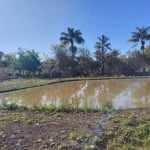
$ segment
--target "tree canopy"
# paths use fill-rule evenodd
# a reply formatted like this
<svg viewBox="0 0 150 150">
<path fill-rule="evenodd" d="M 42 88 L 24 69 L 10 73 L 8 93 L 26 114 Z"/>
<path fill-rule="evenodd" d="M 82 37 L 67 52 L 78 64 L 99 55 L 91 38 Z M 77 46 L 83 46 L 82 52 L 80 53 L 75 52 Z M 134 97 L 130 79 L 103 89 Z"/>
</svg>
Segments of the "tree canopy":
<svg viewBox="0 0 150 150">
<path fill-rule="evenodd" d="M 131 42 L 135 43 L 140 42 L 141 44 L 141 52 L 142 50 L 144 54 L 145 46 L 145 42 L 148 40 L 150 40 L 150 34 L 149 33 L 150 27 L 146 27 L 144 26 L 142 27 L 136 27 L 136 31 L 131 33 L 133 34 L 132 35 L 130 39 L 128 40 Z"/>
<path fill-rule="evenodd" d="M 85 41 L 82 36 L 82 32 L 81 34 L 80 30 L 76 30 L 73 28 L 69 28 L 68 26 L 67 31 L 68 32 L 63 32 L 61 33 L 60 42 L 61 40 L 63 44 L 66 45 L 70 45 L 70 47 L 69 47 L 72 57 L 74 57 L 76 53 L 77 49 L 77 46 L 76 48 L 75 43 L 79 44 L 83 44 Z"/>
</svg>

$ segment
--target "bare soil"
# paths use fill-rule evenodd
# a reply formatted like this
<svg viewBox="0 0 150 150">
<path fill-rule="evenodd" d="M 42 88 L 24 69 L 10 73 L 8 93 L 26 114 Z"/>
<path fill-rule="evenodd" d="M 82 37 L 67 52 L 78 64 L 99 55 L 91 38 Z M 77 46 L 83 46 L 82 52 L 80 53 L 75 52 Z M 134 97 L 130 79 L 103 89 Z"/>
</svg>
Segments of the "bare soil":
<svg viewBox="0 0 150 150">
<path fill-rule="evenodd" d="M 0 149 L 13 150 L 46 150 L 69 149 L 75 149 L 77 150 L 84 149 L 85 143 L 86 145 L 87 138 L 85 137 L 77 139 L 79 137 L 75 137 L 71 136 L 73 133 L 84 134 L 90 135 L 92 131 L 97 125 L 102 116 L 100 113 L 41 113 L 33 111 L 22 111 L 24 112 L 16 111 L 11 112 L 13 111 L 0 110 Z"/>
</svg>

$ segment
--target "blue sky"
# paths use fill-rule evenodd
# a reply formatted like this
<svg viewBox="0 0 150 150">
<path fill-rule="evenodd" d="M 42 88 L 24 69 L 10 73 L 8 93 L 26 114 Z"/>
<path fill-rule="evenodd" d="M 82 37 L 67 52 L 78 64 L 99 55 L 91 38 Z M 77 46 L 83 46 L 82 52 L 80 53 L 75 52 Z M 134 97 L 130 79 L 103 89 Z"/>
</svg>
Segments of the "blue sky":
<svg viewBox="0 0 150 150">
<path fill-rule="evenodd" d="M 126 53 L 132 46 L 132 44 L 128 42 L 132 31 L 135 31 L 135 26 L 150 26 L 150 0 L 0 0 L 0 51 L 3 51 L 5 53 L 16 52 L 19 47 L 22 47 L 28 49 L 34 49 L 41 53 L 45 52 L 48 53 L 50 48 L 51 43 L 57 44 L 59 41 L 60 33 L 67 30 L 67 27 L 72 27 L 81 31 L 85 40 L 85 44 L 90 50 L 92 54 L 94 51 L 94 45 L 97 40 L 97 37 L 102 34 L 107 35 L 110 39 L 110 43 L 112 44 L 112 48 L 118 49 L 122 53 Z"/>
</svg>

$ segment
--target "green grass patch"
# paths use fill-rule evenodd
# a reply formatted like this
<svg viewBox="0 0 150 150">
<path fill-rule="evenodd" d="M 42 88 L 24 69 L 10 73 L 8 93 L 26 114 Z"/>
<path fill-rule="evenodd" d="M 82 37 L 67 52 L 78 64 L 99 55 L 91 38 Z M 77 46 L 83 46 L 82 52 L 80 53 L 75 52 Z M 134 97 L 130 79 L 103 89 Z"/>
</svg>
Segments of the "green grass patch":
<svg viewBox="0 0 150 150">
<path fill-rule="evenodd" d="M 6 115 L 0 115 L 0 123 L 11 122 L 23 122 L 30 123 L 32 119 L 24 113 L 12 112 L 8 112 L 8 113 L 7 117 Z"/>
<path fill-rule="evenodd" d="M 68 112 L 66 113 L 73 112 L 100 112 L 100 111 L 99 109 L 95 109 L 84 107 L 75 108 L 72 104 L 68 103 L 63 103 L 58 106 L 52 105 L 53 104 L 49 105 L 34 105 L 32 109 L 37 111 L 44 112 Z"/>
<path fill-rule="evenodd" d="M 69 139 L 72 140 L 81 141 L 79 142 L 86 140 L 89 136 L 86 132 L 80 131 L 72 131 L 69 136 Z"/>
<path fill-rule="evenodd" d="M 148 149 L 150 146 L 150 122 L 149 117 L 150 119 L 149 113 L 141 113 L 141 111 L 138 115 L 136 112 L 130 113 L 127 112 L 123 113 L 119 113 L 114 116 L 108 123 L 105 131 L 102 135 L 95 140 L 95 145 L 100 148 L 107 149 L 105 148 L 112 150 L 148 150 Z"/>
<path fill-rule="evenodd" d="M 44 85 L 49 84 L 52 82 L 53 82 L 57 80 L 53 80 L 37 79 L 13 79 L 15 80 L 5 81 L 1 82 L 0 87 L 0 93 L 5 92 L 17 90 L 29 88 L 34 87 L 40 86 Z"/>
<path fill-rule="evenodd" d="M 0 106 L 1 109 L 8 110 L 29 110 L 27 109 L 41 112 L 68 112 L 66 113 L 73 112 L 101 112 L 101 110 L 100 109 L 96 109 L 88 107 L 82 106 L 84 107 L 78 107 L 72 106 L 74 105 L 70 103 L 66 101 L 67 102 L 64 102 L 57 106 L 53 104 L 48 105 L 44 104 L 46 105 L 41 105 L 37 104 L 39 105 L 36 104 L 30 107 L 25 106 L 21 105 L 19 105 L 15 103 L 14 102 L 10 103 L 4 101 Z"/>
<path fill-rule="evenodd" d="M 20 106 L 15 103 L 9 103 L 3 102 L 0 107 L 3 109 L 8 110 L 24 110 L 29 109 L 25 106 L 20 105 Z"/>
<path fill-rule="evenodd" d="M 107 100 L 103 102 L 101 106 L 101 111 L 104 113 L 109 113 L 113 111 L 114 109 L 112 101 L 109 101 Z"/>
<path fill-rule="evenodd" d="M 56 106 L 54 105 L 33 105 L 33 109 L 32 107 L 31 109 L 41 112 L 55 112 L 56 110 Z"/>
<path fill-rule="evenodd" d="M 5 131 L 0 131 L 0 139 L 5 137 L 6 136 L 4 132 Z"/>
</svg>

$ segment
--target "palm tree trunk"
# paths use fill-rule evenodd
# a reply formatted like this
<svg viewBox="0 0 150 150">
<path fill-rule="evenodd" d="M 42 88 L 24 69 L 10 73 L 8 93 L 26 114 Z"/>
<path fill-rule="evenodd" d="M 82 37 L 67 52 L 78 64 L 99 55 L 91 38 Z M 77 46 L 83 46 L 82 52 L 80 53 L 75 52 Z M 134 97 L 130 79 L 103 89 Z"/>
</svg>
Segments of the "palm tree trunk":
<svg viewBox="0 0 150 150">
<path fill-rule="evenodd" d="M 72 40 L 71 39 L 71 44 L 70 49 L 73 60 L 74 58 L 74 51 L 73 53 L 74 49 L 73 51 L 74 45 L 74 44 Z"/>
<path fill-rule="evenodd" d="M 105 72 L 105 67 L 104 69 L 105 65 L 104 67 L 105 63 L 105 53 L 103 47 L 102 50 L 102 76 L 104 76 Z"/>
<path fill-rule="evenodd" d="M 102 66 L 102 76 L 104 76 L 104 61 L 103 59 Z"/>
<path fill-rule="evenodd" d="M 145 52 L 144 49 L 145 51 L 145 47 L 144 44 L 145 46 L 145 41 L 143 40 L 141 40 L 141 50 L 143 54 L 144 57 Z M 145 64 L 143 60 L 142 64 L 143 68 L 143 73 L 145 73 Z"/>
</svg>

